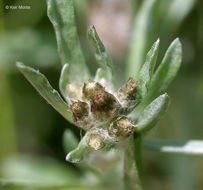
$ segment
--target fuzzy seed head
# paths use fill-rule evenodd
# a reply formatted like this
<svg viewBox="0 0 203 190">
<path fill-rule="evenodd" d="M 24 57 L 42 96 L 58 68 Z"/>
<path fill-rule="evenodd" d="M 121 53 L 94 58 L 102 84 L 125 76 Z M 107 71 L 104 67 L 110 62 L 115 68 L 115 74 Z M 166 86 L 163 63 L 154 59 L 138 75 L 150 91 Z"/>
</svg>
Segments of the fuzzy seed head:
<svg viewBox="0 0 203 190">
<path fill-rule="evenodd" d="M 105 109 L 106 106 L 108 106 L 109 97 L 108 93 L 103 90 L 98 90 L 94 92 L 91 100 L 92 102 L 92 104 L 95 108 L 96 109 L 98 110 Z"/>
<path fill-rule="evenodd" d="M 111 125 L 108 129 L 109 135 L 113 137 L 118 141 L 123 140 L 130 136 L 132 134 L 134 127 L 134 126 L 130 119 L 126 117 L 121 117 L 111 124 Z"/>
<path fill-rule="evenodd" d="M 118 94 L 118 98 L 122 101 L 124 99 L 134 99 L 136 98 L 137 88 L 138 84 L 137 81 L 132 78 L 129 78 L 129 79 L 126 84 L 125 84 L 119 89 Z"/>
<path fill-rule="evenodd" d="M 104 146 L 104 141 L 102 137 L 100 135 L 96 134 L 91 134 L 89 138 L 88 145 L 90 148 L 96 151 L 102 149 Z"/>
<path fill-rule="evenodd" d="M 92 96 L 91 99 L 90 104 L 91 102 L 91 108 L 92 114 L 94 117 L 96 119 L 100 121 L 107 121 L 112 118 L 116 116 L 118 113 L 120 107 L 119 103 L 118 103 L 113 95 L 103 90 L 96 90 L 98 91 L 94 91 Z"/>
<path fill-rule="evenodd" d="M 137 100 L 136 102 L 137 89 L 138 85 L 137 81 L 131 78 L 130 77 L 126 84 L 123 85 L 115 94 L 115 95 L 119 101 L 122 107 L 122 110 L 121 108 L 120 113 L 129 113 L 135 107 Z"/>
<path fill-rule="evenodd" d="M 130 78 L 127 82 L 124 88 L 124 90 L 126 93 L 127 94 L 130 96 L 136 97 L 135 96 L 137 91 L 137 85 L 138 87 L 137 81 L 132 78 Z"/>
<path fill-rule="evenodd" d="M 83 118 L 88 116 L 88 104 L 84 102 L 78 101 L 76 102 L 74 102 L 71 106 L 70 108 L 73 114 L 75 122 L 79 121 L 79 120 L 83 119 Z"/>
</svg>

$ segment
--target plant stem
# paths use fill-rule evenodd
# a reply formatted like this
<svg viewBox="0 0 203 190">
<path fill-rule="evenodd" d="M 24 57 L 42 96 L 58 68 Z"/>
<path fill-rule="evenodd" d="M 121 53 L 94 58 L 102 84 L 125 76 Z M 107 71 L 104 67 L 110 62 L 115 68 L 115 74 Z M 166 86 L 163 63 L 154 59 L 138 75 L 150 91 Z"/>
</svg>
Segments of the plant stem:
<svg viewBox="0 0 203 190">
<path fill-rule="evenodd" d="M 142 190 L 141 177 L 141 136 L 140 134 L 135 134 L 137 135 L 132 136 L 129 140 L 128 146 L 125 151 L 124 156 L 124 189 L 133 190 Z"/>
</svg>

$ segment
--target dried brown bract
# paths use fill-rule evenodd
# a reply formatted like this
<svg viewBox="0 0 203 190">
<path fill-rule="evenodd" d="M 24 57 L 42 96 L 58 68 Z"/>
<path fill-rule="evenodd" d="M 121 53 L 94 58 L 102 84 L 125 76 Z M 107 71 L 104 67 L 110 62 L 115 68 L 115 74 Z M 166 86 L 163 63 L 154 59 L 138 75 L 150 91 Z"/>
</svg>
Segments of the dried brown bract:
<svg viewBox="0 0 203 190">
<path fill-rule="evenodd" d="M 120 118 L 113 122 L 108 129 L 109 135 L 113 137 L 118 141 L 123 140 L 130 136 L 133 132 L 133 130 L 135 127 L 135 126 L 131 121 L 129 118 L 125 117 L 120 117 Z"/>
</svg>

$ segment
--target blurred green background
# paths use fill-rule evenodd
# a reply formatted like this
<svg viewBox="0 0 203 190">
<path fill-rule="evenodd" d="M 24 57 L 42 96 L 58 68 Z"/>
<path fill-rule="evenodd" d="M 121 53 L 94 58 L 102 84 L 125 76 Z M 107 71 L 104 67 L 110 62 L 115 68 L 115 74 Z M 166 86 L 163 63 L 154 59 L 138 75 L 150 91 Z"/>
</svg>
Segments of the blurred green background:
<svg viewBox="0 0 203 190">
<path fill-rule="evenodd" d="M 0 19 L 0 178 L 11 178 L 15 180 L 25 177 L 38 180 L 42 182 L 74 182 L 78 179 L 85 180 L 83 173 L 78 167 L 65 162 L 65 153 L 63 146 L 62 137 L 65 129 L 70 128 L 80 139 L 80 133 L 79 129 L 70 124 L 64 119 L 49 105 L 43 99 L 19 72 L 15 66 L 15 61 L 21 61 L 38 69 L 45 74 L 54 88 L 58 90 L 58 83 L 61 67 L 58 55 L 54 31 L 52 26 L 46 15 L 46 0 L 1 0 Z M 113 57 L 118 76 L 118 84 L 124 83 L 124 72 L 129 53 L 128 49 L 129 45 L 136 46 L 139 50 L 138 61 L 143 62 L 147 51 L 156 39 L 160 38 L 159 62 L 171 41 L 178 36 L 181 40 L 183 48 L 183 63 L 178 75 L 169 88 L 168 92 L 172 99 L 170 107 L 166 115 L 154 130 L 146 136 L 174 140 L 203 139 L 203 8 L 203 1 L 193 0 L 106 0 L 75 0 L 76 15 L 80 40 L 87 63 L 93 75 L 97 67 L 93 55 L 93 50 L 86 38 L 87 27 L 91 24 L 95 25 L 101 38 Z M 203 157 L 164 154 L 150 151 L 143 151 L 144 184 L 146 189 L 167 190 L 201 190 L 203 186 Z M 5 9 L 5 5 L 31 5 L 31 10 L 17 10 Z M 141 47 L 139 43 L 132 44 L 131 34 L 137 35 L 137 39 L 142 39 Z"/>
</svg>

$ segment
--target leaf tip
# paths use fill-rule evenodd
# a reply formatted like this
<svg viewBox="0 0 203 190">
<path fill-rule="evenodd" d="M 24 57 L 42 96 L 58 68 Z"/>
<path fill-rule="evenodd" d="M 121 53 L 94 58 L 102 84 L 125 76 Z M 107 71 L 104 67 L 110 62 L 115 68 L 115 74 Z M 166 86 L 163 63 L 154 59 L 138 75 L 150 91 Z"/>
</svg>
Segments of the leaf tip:
<svg viewBox="0 0 203 190">
<path fill-rule="evenodd" d="M 180 39 L 178 37 L 174 39 L 172 43 L 172 44 L 176 44 L 178 47 L 182 48 L 182 45 Z"/>
<path fill-rule="evenodd" d="M 165 100 L 168 101 L 170 97 L 169 96 L 166 91 L 165 93 L 160 96 L 161 97 Z"/>
<path fill-rule="evenodd" d="M 78 162 L 82 161 L 83 158 L 82 157 L 77 155 L 76 149 L 70 152 L 66 155 L 66 160 L 67 162 L 76 163 L 80 163 Z"/>
<path fill-rule="evenodd" d="M 88 28 L 87 33 L 88 39 L 91 40 L 92 36 L 95 36 L 96 30 L 94 25 L 90 25 Z"/>
<path fill-rule="evenodd" d="M 21 62 L 17 61 L 16 64 L 17 68 L 21 69 L 22 68 L 26 66 Z"/>
<path fill-rule="evenodd" d="M 155 43 L 158 44 L 160 43 L 160 38 L 158 38 Z"/>
<path fill-rule="evenodd" d="M 70 154 L 69 152 L 66 156 L 65 160 L 68 161 L 72 160 L 70 158 Z"/>
<path fill-rule="evenodd" d="M 95 26 L 93 24 L 89 26 L 89 29 L 94 30 L 95 30 Z"/>
</svg>

